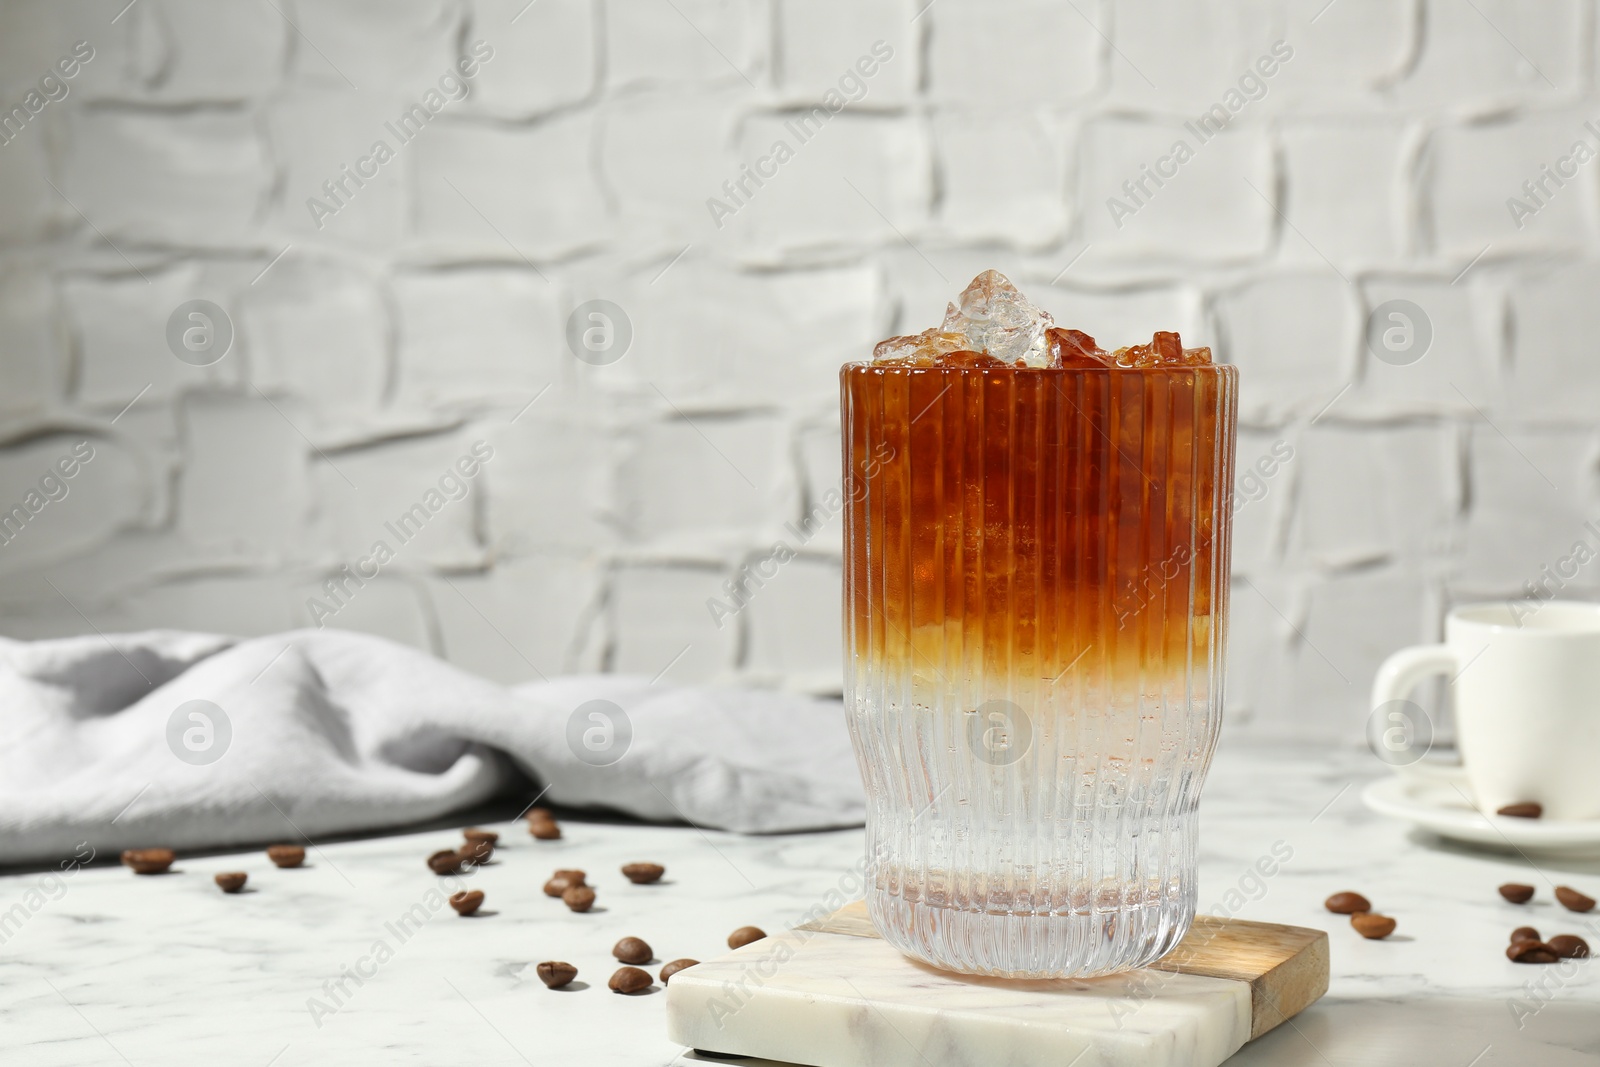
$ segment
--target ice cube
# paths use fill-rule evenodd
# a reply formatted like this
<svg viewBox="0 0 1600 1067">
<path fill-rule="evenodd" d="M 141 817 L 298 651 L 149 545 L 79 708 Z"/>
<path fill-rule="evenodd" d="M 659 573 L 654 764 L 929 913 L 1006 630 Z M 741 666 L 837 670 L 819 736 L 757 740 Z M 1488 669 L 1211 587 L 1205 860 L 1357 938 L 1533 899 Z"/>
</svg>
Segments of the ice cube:
<svg viewBox="0 0 1600 1067">
<path fill-rule="evenodd" d="M 999 370 L 1015 366 L 985 353 L 965 350 L 940 357 L 938 362 L 942 366 L 967 368 L 985 370 Z"/>
<path fill-rule="evenodd" d="M 1051 361 L 1046 331 L 1055 324 L 1050 315 L 1029 303 L 1009 280 L 997 271 L 988 270 L 979 274 L 959 296 L 959 305 L 949 305 L 942 328 L 944 332 L 964 334 L 966 342 L 962 347 L 987 354 L 1005 362 L 1037 367 L 1049 366 Z"/>
<path fill-rule="evenodd" d="M 891 337 L 877 344 L 874 349 L 873 357 L 875 362 L 886 362 L 901 365 L 930 366 L 940 362 L 941 357 L 969 348 L 966 336 L 960 333 L 948 332 L 936 328 L 924 331 L 919 334 Z"/>
<path fill-rule="evenodd" d="M 1117 367 L 1140 369 L 1165 366 L 1187 366 L 1206 365 L 1211 362 L 1211 353 L 1208 347 L 1184 349 L 1179 333 L 1157 331 L 1149 344 L 1131 346 L 1119 349 L 1110 355 Z"/>
<path fill-rule="evenodd" d="M 954 367 L 985 370 L 1012 368 L 1146 369 L 1202 366 L 1211 364 L 1210 348 L 1184 348 L 1178 332 L 1156 332 L 1150 342 L 1105 352 L 1093 338 L 1081 331 L 1056 327 L 1050 315 L 1029 303 L 1004 275 L 990 269 L 979 274 L 948 308 L 942 326 L 911 335 L 892 337 L 874 347 L 874 363 L 906 367 Z"/>
<path fill-rule="evenodd" d="M 1080 331 L 1071 329 L 1053 328 L 1047 331 L 1047 340 L 1050 359 L 1049 366 L 1063 368 L 1091 368 L 1116 366 L 1110 354 L 1100 349 L 1094 338 Z"/>
</svg>

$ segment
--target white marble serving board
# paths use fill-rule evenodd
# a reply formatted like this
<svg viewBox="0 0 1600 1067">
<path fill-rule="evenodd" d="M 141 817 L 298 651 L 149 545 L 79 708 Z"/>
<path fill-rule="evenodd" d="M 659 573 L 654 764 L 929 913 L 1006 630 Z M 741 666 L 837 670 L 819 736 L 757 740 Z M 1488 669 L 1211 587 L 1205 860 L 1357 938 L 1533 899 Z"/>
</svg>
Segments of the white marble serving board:
<svg viewBox="0 0 1600 1067">
<path fill-rule="evenodd" d="M 1251 992 L 1249 982 L 1149 970 L 1087 980 L 1010 980 L 949 974 L 911 960 L 879 939 L 800 929 L 759 941 L 675 975 L 666 990 L 669 1039 L 702 1051 L 733 1053 L 819 1067 L 950 1067 L 973 1064 L 989 1067 L 1215 1067 L 1241 1048 L 1251 1035 Z"/>
</svg>

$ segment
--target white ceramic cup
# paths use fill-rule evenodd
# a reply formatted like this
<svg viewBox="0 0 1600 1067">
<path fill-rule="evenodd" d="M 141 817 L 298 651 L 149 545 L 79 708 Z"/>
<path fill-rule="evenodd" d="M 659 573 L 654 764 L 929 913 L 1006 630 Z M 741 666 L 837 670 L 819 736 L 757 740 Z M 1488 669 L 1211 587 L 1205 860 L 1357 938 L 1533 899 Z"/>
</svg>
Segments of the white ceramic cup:
<svg viewBox="0 0 1600 1067">
<path fill-rule="evenodd" d="M 1413 689 L 1430 675 L 1450 675 L 1458 748 L 1479 809 L 1488 814 L 1508 804 L 1533 801 L 1542 805 L 1546 819 L 1600 819 L 1600 604 L 1553 601 L 1473 604 L 1458 607 L 1447 615 L 1444 644 L 1406 648 L 1390 656 L 1378 670 L 1372 693 L 1374 745 L 1381 755 L 1410 752 L 1419 723 L 1409 721 L 1404 703 Z"/>
</svg>

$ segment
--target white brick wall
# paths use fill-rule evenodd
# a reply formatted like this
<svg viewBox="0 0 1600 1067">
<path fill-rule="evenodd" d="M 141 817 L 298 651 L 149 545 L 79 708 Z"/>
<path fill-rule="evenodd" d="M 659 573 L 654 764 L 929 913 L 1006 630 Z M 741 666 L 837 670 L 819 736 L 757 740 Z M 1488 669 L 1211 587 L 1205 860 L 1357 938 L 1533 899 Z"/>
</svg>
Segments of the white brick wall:
<svg viewBox="0 0 1600 1067">
<path fill-rule="evenodd" d="M 1061 319 L 1116 345 L 1174 326 L 1242 367 L 1240 469 L 1290 449 L 1237 512 L 1229 711 L 1240 729 L 1356 740 L 1372 668 L 1393 644 L 1432 638 L 1449 603 L 1516 595 L 1600 516 L 1596 280 L 1600 278 L 1600 159 L 1525 199 L 1579 140 L 1599 151 L 1595 0 L 1411 0 L 1125 0 L 1063 4 L 1031 0 L 276 0 L 20 0 L 0 6 L 0 108 L 8 114 L 80 39 L 96 54 L 0 151 L 0 504 L 18 501 L 55 455 L 87 437 L 97 457 L 0 555 L 0 630 L 34 637 L 142 625 L 259 632 L 310 623 L 326 583 L 480 439 L 495 449 L 463 500 L 450 502 L 327 622 L 413 642 L 498 679 L 603 669 L 823 688 L 837 683 L 837 521 L 719 627 L 705 604 L 838 477 L 835 367 L 890 332 L 925 327 L 977 269 L 1004 269 Z M 171 311 L 196 297 L 219 303 L 235 325 L 233 350 L 211 367 L 179 362 L 165 341 Z M 633 340 L 619 361 L 582 363 L 567 349 L 567 316 L 593 298 L 623 307 Z M 1413 363 L 1368 346 L 1367 316 L 1394 299 L 1422 308 L 1432 345 Z M 404 145 L 386 128 L 482 41 L 466 99 L 435 96 L 427 125 Z M 395 151 L 318 226 L 306 205 L 382 140 Z M 1120 220 L 1106 204 L 1183 139 L 1194 155 Z M 852 102 L 801 143 L 787 126 L 834 90 Z M 781 139 L 794 156 L 731 202 L 728 190 Z M 1236 115 L 1204 144 L 1184 125 L 1233 94 Z M 1293 54 L 1264 76 L 1258 63 L 1280 39 Z M 853 74 L 881 40 L 893 55 Z M 1507 198 L 1536 209 L 1518 226 Z M 737 208 L 719 226 L 708 199 Z"/>
<path fill-rule="evenodd" d="M 120 110 L 75 110 L 64 133 L 58 165 L 60 193 L 86 215 L 111 240 L 153 246 L 237 247 L 250 242 L 272 177 L 265 147 L 248 115 L 227 111 L 184 113 Z"/>
</svg>

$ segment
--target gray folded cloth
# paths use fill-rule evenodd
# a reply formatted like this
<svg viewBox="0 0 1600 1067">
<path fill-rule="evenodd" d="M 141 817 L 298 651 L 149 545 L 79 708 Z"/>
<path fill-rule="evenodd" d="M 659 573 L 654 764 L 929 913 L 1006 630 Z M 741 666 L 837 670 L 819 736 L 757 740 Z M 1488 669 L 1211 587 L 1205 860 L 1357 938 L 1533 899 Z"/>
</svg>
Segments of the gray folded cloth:
<svg viewBox="0 0 1600 1067">
<path fill-rule="evenodd" d="M 395 827 L 462 809 L 489 798 L 509 777 L 508 759 L 546 788 L 543 803 L 601 807 L 648 819 L 756 833 L 856 826 L 865 818 L 861 787 L 839 702 L 763 691 L 661 686 L 627 676 L 568 677 L 506 689 L 416 650 L 368 635 L 322 628 L 251 639 L 168 631 L 23 642 L 0 638 L 0 864 L 60 859 L 85 842 L 100 852 L 144 845 L 198 849 Z"/>
</svg>

